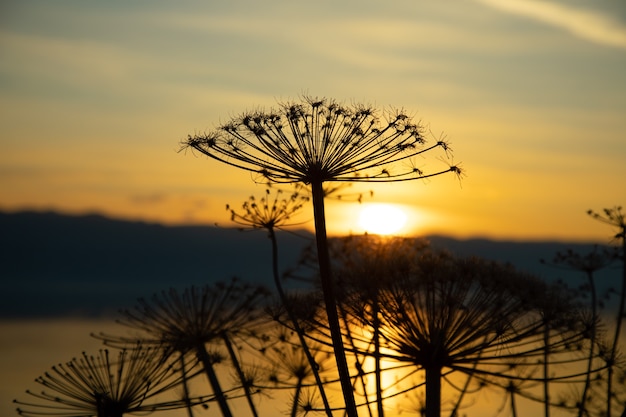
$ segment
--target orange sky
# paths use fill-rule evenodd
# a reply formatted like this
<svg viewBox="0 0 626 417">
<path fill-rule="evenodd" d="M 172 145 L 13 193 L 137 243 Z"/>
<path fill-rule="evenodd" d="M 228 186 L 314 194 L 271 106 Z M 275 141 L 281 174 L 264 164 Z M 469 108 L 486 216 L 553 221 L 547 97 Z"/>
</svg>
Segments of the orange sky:
<svg viewBox="0 0 626 417">
<path fill-rule="evenodd" d="M 247 174 L 202 157 L 176 152 L 186 135 L 209 130 L 246 110 L 273 106 L 277 100 L 296 98 L 303 93 L 371 104 L 379 108 L 402 107 L 426 125 L 435 139 L 445 134 L 468 176 L 460 183 L 453 175 L 398 185 L 354 186 L 358 192 L 376 191 L 370 202 L 400 204 L 409 213 L 413 228 L 404 232 L 419 234 L 435 232 L 459 236 L 486 236 L 504 239 L 593 239 L 605 243 L 613 231 L 587 217 L 585 211 L 626 203 L 626 10 L 610 1 L 584 2 L 517 0 L 503 4 L 492 0 L 455 1 L 453 6 L 422 1 L 350 2 L 181 2 L 154 1 L 149 3 L 105 2 L 3 2 L 0 8 L 0 210 L 51 209 L 72 213 L 97 212 L 117 217 L 172 223 L 229 223 L 225 204 L 237 206 L 251 195 L 264 192 Z M 358 203 L 328 202 L 330 233 L 357 232 Z M 429 167 L 441 163 L 433 159 L 423 160 Z M 311 219 L 310 208 L 301 219 Z"/>
</svg>

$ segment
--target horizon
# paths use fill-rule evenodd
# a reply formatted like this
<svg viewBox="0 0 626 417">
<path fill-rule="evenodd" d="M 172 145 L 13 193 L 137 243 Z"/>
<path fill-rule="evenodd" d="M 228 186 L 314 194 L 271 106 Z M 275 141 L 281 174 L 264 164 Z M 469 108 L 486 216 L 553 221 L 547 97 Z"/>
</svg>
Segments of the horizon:
<svg viewBox="0 0 626 417">
<path fill-rule="evenodd" d="M 462 241 L 477 240 L 486 240 L 495 242 L 544 243 L 561 243 L 590 244 L 611 246 L 614 240 L 610 228 L 598 223 L 600 227 L 597 233 L 587 236 L 570 236 L 564 235 L 560 236 L 550 235 L 508 236 L 496 233 L 492 234 L 488 232 L 471 234 L 455 233 L 449 230 L 429 230 L 425 228 L 387 234 L 391 236 L 414 238 L 443 237 Z M 135 223 L 168 227 L 213 227 L 225 229 L 239 229 L 243 228 L 230 220 L 230 214 L 225 215 L 223 221 L 207 221 L 193 220 L 167 221 L 157 218 L 153 219 L 139 216 L 135 217 L 112 214 L 99 210 L 85 210 L 69 211 L 52 208 L 37 208 L 27 207 L 7 210 L 0 207 L 0 214 L 18 214 L 22 213 L 43 214 L 48 214 L 71 217 L 87 217 L 94 216 L 113 221 Z M 303 224 L 289 225 L 279 230 L 288 232 L 304 231 L 313 235 L 314 229 L 311 221 Z M 339 231 L 328 229 L 328 237 L 340 237 L 367 234 L 374 235 L 378 234 L 361 230 L 353 231 L 339 230 Z M 592 223 L 596 221 L 585 215 Z M 604 229 L 605 233 L 600 233 Z"/>
<path fill-rule="evenodd" d="M 0 220 L 3 231 L 0 256 L 5 284 L 4 298 L 0 301 L 0 317 L 56 316 L 69 314 L 89 317 L 109 314 L 126 305 L 133 304 L 137 299 L 171 287 L 199 286 L 236 277 L 244 281 L 272 287 L 270 245 L 267 232 L 236 227 L 216 227 L 212 225 L 185 225 L 171 226 L 150 222 L 115 219 L 98 214 L 70 215 L 53 212 L 25 212 L 7 213 L 0 211 Z M 513 265 L 516 269 L 546 280 L 564 279 L 574 287 L 578 286 L 584 274 L 556 267 L 550 262 L 556 254 L 571 251 L 583 254 L 609 245 L 600 243 L 547 240 L 499 240 L 482 237 L 458 238 L 445 235 L 422 235 L 408 238 L 427 241 L 432 248 L 449 252 L 461 258 L 472 257 Z M 286 271 L 297 267 L 305 250 L 314 240 L 314 233 L 301 229 L 278 230 L 280 271 Z M 599 280 L 606 285 L 618 278 L 614 265 L 599 272 Z M 303 283 L 296 279 L 283 282 L 288 288 L 300 288 Z M 237 261 L 243 255 L 245 262 Z"/>
</svg>

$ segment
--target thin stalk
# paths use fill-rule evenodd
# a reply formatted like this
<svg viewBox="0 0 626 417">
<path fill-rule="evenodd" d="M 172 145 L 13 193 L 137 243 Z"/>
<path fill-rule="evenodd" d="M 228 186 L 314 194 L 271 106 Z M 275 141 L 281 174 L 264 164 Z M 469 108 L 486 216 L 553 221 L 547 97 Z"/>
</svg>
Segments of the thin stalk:
<svg viewBox="0 0 626 417">
<path fill-rule="evenodd" d="M 293 399 L 291 414 L 291 417 L 296 417 L 297 415 L 299 399 L 302 391 L 302 380 L 300 379 L 296 385 L 294 394 Z"/>
<path fill-rule="evenodd" d="M 463 400 L 469 389 L 471 381 L 474 375 L 474 372 L 477 368 L 480 359 L 482 355 L 482 351 L 480 351 L 476 359 L 473 364 L 472 369 L 469 373 L 460 394 L 458 399 L 455 404 L 455 405 L 450 414 L 451 417 L 455 417 L 458 416 L 458 411 L 460 408 Z M 487 342 L 488 337 L 485 336 L 484 342 Z"/>
<path fill-rule="evenodd" d="M 511 390 L 510 393 L 510 398 L 511 416 L 513 417 L 517 417 L 517 410 L 515 398 L 515 390 Z"/>
<path fill-rule="evenodd" d="M 426 412 L 425 417 L 440 417 L 441 413 L 441 383 L 442 371 L 441 367 L 435 365 L 430 367 L 425 367 L 426 379 L 425 383 L 426 395 Z"/>
<path fill-rule="evenodd" d="M 222 338 L 226 346 L 238 376 L 242 384 L 247 401 L 249 405 L 251 411 L 254 417 L 258 417 L 258 415 L 252 396 L 248 382 L 242 369 L 231 342 L 226 331 L 222 332 Z"/>
<path fill-rule="evenodd" d="M 341 330 L 337 313 L 335 291 L 331 276 L 330 259 L 326 230 L 323 183 L 320 181 L 315 181 L 311 183 L 317 249 L 321 283 L 329 326 L 343 395 L 346 409 L 346 413 L 348 417 L 358 417 L 352 384 L 346 357 Z"/>
<path fill-rule="evenodd" d="M 233 417 L 225 396 L 218 379 L 212 362 L 206 349 L 203 343 L 202 343 L 197 346 L 196 354 L 202 363 L 205 370 L 206 374 L 215 396 L 223 416 L 224 417 Z"/>
<path fill-rule="evenodd" d="M 587 368 L 584 386 L 578 414 L 578 417 L 582 417 L 586 407 L 587 397 L 591 382 L 591 378 L 595 348 L 597 317 L 597 297 L 593 272 L 590 270 L 587 271 L 587 276 L 591 293 L 592 328 L 591 326 L 589 355 L 587 363 Z"/>
<path fill-rule="evenodd" d="M 381 361 L 380 338 L 380 324 L 379 311 L 378 298 L 377 296 L 373 303 L 373 320 L 374 334 L 373 333 L 374 342 L 375 375 L 375 379 L 378 413 L 378 417 L 384 417 L 384 412 L 382 390 L 382 372 Z"/>
<path fill-rule="evenodd" d="M 110 411 L 106 411 L 101 405 L 97 405 L 97 417 L 123 417 L 123 413 L 120 409 L 120 411 L 116 410 Z"/>
<path fill-rule="evenodd" d="M 365 404 L 367 407 L 369 417 L 373 417 L 373 414 L 370 405 L 371 404 L 367 390 L 367 385 L 364 373 L 363 366 L 366 359 L 365 357 L 361 362 L 357 355 L 358 350 L 351 332 L 348 320 L 347 315 L 340 302 L 339 305 L 339 310 L 341 314 L 341 319 L 343 322 L 346 329 L 348 329 L 346 333 L 347 342 L 355 355 L 355 366 L 357 370 L 357 376 L 355 376 L 355 380 L 352 389 L 356 391 L 357 380 L 360 381 L 363 391 L 365 398 Z"/>
<path fill-rule="evenodd" d="M 619 308 L 617 313 L 615 334 L 614 336 L 610 359 L 610 363 L 608 367 L 607 390 L 607 409 L 606 416 L 611 417 L 612 385 L 613 374 L 617 352 L 617 348 L 623 319 L 626 300 L 626 230 L 621 230 L 622 242 L 622 260 L 623 264 L 622 269 L 622 280 L 620 298 Z"/>
<path fill-rule="evenodd" d="M 305 338 L 304 333 L 290 307 L 281 283 L 278 268 L 278 247 L 276 235 L 274 229 L 270 227 L 269 232 L 269 236 L 272 243 L 272 261 L 274 281 L 280 298 L 297 335 L 298 335 L 299 340 L 311 368 L 324 405 L 325 410 L 328 417 L 333 417 L 330 405 L 324 389 L 323 383 L 319 374 L 319 366 L 311 353 Z"/>
<path fill-rule="evenodd" d="M 193 411 L 192 409 L 189 390 L 188 384 L 187 373 L 185 366 L 184 354 L 181 352 L 179 357 L 181 369 L 184 400 L 185 401 L 188 417 L 194 417 Z"/>
<path fill-rule="evenodd" d="M 549 343 L 550 333 L 550 328 L 548 324 L 548 320 L 545 320 L 544 326 L 543 339 L 544 344 L 543 351 L 543 384 L 544 406 L 544 417 L 549 417 L 550 413 L 550 405 L 549 382 L 549 363 L 550 347 Z"/>
</svg>

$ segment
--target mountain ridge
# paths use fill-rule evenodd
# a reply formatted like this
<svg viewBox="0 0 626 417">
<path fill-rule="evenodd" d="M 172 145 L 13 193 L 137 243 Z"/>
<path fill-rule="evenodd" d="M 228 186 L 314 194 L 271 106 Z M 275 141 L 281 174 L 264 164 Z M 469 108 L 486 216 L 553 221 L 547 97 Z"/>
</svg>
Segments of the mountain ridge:
<svg viewBox="0 0 626 417">
<path fill-rule="evenodd" d="M 112 314 L 121 308 L 133 306 L 139 297 L 146 298 L 170 288 L 182 289 L 230 279 L 234 277 L 273 288 L 271 273 L 271 247 L 265 231 L 242 232 L 238 229 L 199 225 L 173 226 L 147 222 L 112 219 L 98 214 L 68 215 L 50 211 L 41 211 L 0 212 L 0 273 L 2 289 L 0 293 L 0 318 L 16 318 L 66 316 L 99 316 Z M 506 241 L 483 238 L 460 239 L 438 235 L 424 236 L 436 248 L 446 249 L 459 256 L 475 256 L 512 264 L 517 268 L 547 279 L 563 276 L 574 285 L 582 281 L 581 275 L 556 270 L 540 263 L 540 258 L 551 259 L 557 252 L 571 249 L 584 254 L 593 248 L 593 243 L 533 241 Z M 278 232 L 281 270 L 294 266 L 302 251 L 314 236 L 305 230 L 296 233 Z M 612 280 L 612 270 L 601 272 Z M 298 285 L 287 281 L 285 285 Z"/>
</svg>

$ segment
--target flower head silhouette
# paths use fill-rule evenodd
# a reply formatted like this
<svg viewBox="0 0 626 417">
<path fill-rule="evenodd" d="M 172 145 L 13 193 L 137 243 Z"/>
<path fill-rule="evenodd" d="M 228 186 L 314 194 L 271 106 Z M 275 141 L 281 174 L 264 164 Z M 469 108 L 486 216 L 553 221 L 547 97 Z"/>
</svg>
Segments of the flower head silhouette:
<svg viewBox="0 0 626 417">
<path fill-rule="evenodd" d="M 450 253 L 429 247 L 426 242 L 415 239 L 382 238 L 373 236 L 342 239 L 334 247 L 336 280 L 343 292 L 339 303 L 347 315 L 346 338 L 355 338 L 354 361 L 360 360 L 376 379 L 375 390 L 377 405 L 405 391 L 417 389 L 423 383 L 426 416 L 441 416 L 442 406 L 453 406 L 458 410 L 464 397 L 486 386 L 501 388 L 517 377 L 515 370 L 532 370 L 543 369 L 539 364 L 548 358 L 550 362 L 571 365 L 573 369 L 584 364 L 586 359 L 578 354 L 578 347 L 585 342 L 587 323 L 577 312 L 578 306 L 573 293 L 557 285 L 549 285 L 535 277 L 515 270 L 512 266 L 475 258 L 458 258 Z M 559 374 L 550 376 L 570 383 L 579 376 L 577 371 L 559 370 Z M 381 377 L 391 375 L 402 383 L 386 388 Z M 535 377 L 533 383 L 543 383 L 545 378 Z M 323 326 L 319 326 L 320 332 L 328 332 Z M 442 392 L 447 398 L 442 402 Z"/>
<path fill-rule="evenodd" d="M 144 299 L 139 299 L 139 304 L 132 310 L 122 311 L 124 318 L 118 321 L 126 326 L 142 331 L 137 337 L 119 337 L 104 335 L 96 335 L 110 345 L 123 345 L 138 340 L 147 345 L 164 345 L 183 355 L 191 353 L 201 362 L 222 413 L 226 417 L 232 416 L 225 393 L 220 384 L 215 368 L 216 358 L 208 353 L 207 345 L 230 348 L 233 338 L 243 334 L 248 335 L 258 329 L 260 321 L 266 318 L 260 304 L 268 293 L 264 287 L 245 284 L 233 279 L 230 283 L 217 283 L 199 288 L 195 287 L 188 288 L 181 294 L 174 289 L 154 296 L 151 302 Z M 236 366 L 237 357 L 230 356 Z M 244 387 L 246 381 L 240 381 Z"/>
<path fill-rule="evenodd" d="M 71 417 L 93 416 L 102 417 L 120 417 L 127 413 L 146 412 L 186 407 L 189 402 L 184 400 L 152 401 L 154 397 L 181 384 L 181 377 L 167 360 L 167 354 L 158 347 L 143 347 L 139 345 L 135 348 L 120 350 L 116 356 L 106 349 L 100 350 L 96 356 L 85 353 L 64 364 L 54 365 L 50 371 L 34 380 L 45 388 L 40 392 L 27 391 L 36 401 L 13 401 L 19 406 L 18 413 L 25 416 L 40 416 L 45 415 Z M 195 404 L 202 402 L 196 399 Z"/>
<path fill-rule="evenodd" d="M 615 257 L 622 262 L 622 271 L 621 287 L 618 291 L 619 297 L 619 305 L 616 314 L 615 330 L 612 342 L 612 345 L 608 359 L 608 372 L 606 388 L 606 415 L 611 415 L 612 402 L 616 399 L 615 391 L 613 387 L 614 383 L 614 379 L 615 367 L 618 354 L 618 346 L 621 336 L 623 321 L 626 314 L 626 213 L 623 212 L 621 206 L 616 206 L 612 208 L 604 208 L 601 213 L 592 210 L 588 210 L 587 214 L 598 221 L 616 228 L 616 232 L 613 237 L 617 242 L 621 242 L 621 248 L 617 249 Z"/>
<path fill-rule="evenodd" d="M 437 148 L 449 154 L 449 145 L 442 139 L 429 145 L 424 136 L 423 127 L 402 111 L 389 111 L 385 121 L 381 120 L 373 108 L 358 104 L 344 106 L 332 100 L 304 96 L 301 102 L 288 102 L 280 104 L 278 110 L 248 112 L 227 122 L 211 133 L 191 135 L 183 143 L 183 149 L 191 148 L 209 157 L 232 166 L 258 174 L 263 180 L 278 183 L 301 183 L 310 186 L 313 205 L 320 279 L 337 365 L 348 417 L 357 417 L 357 409 L 338 317 L 336 299 L 333 286 L 326 230 L 324 199 L 326 194 L 324 182 L 394 182 L 428 178 L 450 172 L 460 176 L 464 173 L 458 164 L 447 164 L 446 168 L 427 172 L 418 167 L 413 159 Z"/>
<path fill-rule="evenodd" d="M 266 229 L 272 246 L 272 271 L 277 291 L 281 301 L 281 307 L 289 318 L 290 323 L 298 336 L 303 355 L 307 358 L 309 367 L 314 376 L 328 416 L 332 417 L 331 409 L 319 372 L 319 367 L 306 341 L 304 332 L 300 325 L 281 283 L 278 266 L 278 243 L 275 229 L 279 229 L 288 225 L 292 215 L 301 210 L 303 204 L 309 200 L 308 196 L 301 193 L 302 185 L 296 184 L 296 190 L 287 198 L 282 198 L 282 190 L 278 189 L 272 199 L 270 189 L 266 190 L 265 196 L 257 200 L 253 195 L 243 205 L 243 213 L 227 207 L 231 212 L 231 219 L 238 224 L 256 229 Z"/>
<path fill-rule="evenodd" d="M 233 209 L 228 204 L 226 208 L 230 211 L 232 221 L 244 227 L 249 227 L 255 229 L 266 229 L 269 231 L 291 225 L 292 216 L 302 209 L 303 205 L 309 201 L 309 197 L 297 189 L 288 196 L 284 198 L 282 190 L 277 189 L 272 197 L 269 187 L 264 196 L 259 199 L 253 196 L 243 203 L 240 211 Z"/>
<path fill-rule="evenodd" d="M 587 213 L 589 215 L 593 218 L 603 223 L 613 226 L 617 228 L 617 232 L 614 237 L 623 241 L 626 239 L 626 213 L 623 212 L 621 206 L 616 206 L 612 208 L 605 208 L 601 214 L 592 210 L 588 210 Z"/>
<path fill-rule="evenodd" d="M 234 280 L 228 283 L 218 283 L 201 287 L 191 287 L 180 293 L 173 289 L 155 296 L 149 301 L 142 298 L 134 309 L 122 311 L 123 318 L 119 320 L 121 324 L 143 331 L 142 342 L 152 344 L 165 344 L 177 351 L 186 352 L 195 351 L 199 344 L 220 342 L 224 332 L 234 334 L 253 328 L 254 323 L 264 316 L 258 304 L 269 294 L 264 287 L 250 285 Z"/>
<path fill-rule="evenodd" d="M 549 348 L 552 356 L 563 355 L 567 357 L 583 339 L 582 327 L 575 313 L 576 309 L 569 294 L 556 297 L 551 287 L 534 277 L 517 271 L 509 266 L 477 259 L 457 259 L 444 252 L 423 254 L 408 280 L 400 282 L 384 296 L 381 330 L 391 349 L 398 353 L 397 360 L 415 364 L 425 370 L 427 416 L 435 416 L 440 414 L 442 369 L 462 373 L 485 384 L 499 385 L 511 378 L 510 371 L 516 368 L 535 367 L 545 350 L 539 347 L 542 343 Z M 545 323 L 551 325 L 552 333 L 545 333 Z"/>
<path fill-rule="evenodd" d="M 386 121 L 381 121 L 373 108 L 363 105 L 344 106 L 332 100 L 304 97 L 302 101 L 282 103 L 277 110 L 249 112 L 237 117 L 210 133 L 189 135 L 183 146 L 193 148 L 210 157 L 233 166 L 257 173 L 270 181 L 288 183 L 298 182 L 307 184 L 331 181 L 369 181 L 380 182 L 399 181 L 432 176 L 449 170 L 461 174 L 460 166 L 450 166 L 442 171 L 427 173 L 409 163 L 410 159 L 435 148 L 449 151 L 449 146 L 443 139 L 428 145 L 424 135 L 424 129 L 409 116 L 401 111 L 390 112 Z M 407 161 L 401 166 L 395 163 Z"/>
</svg>

